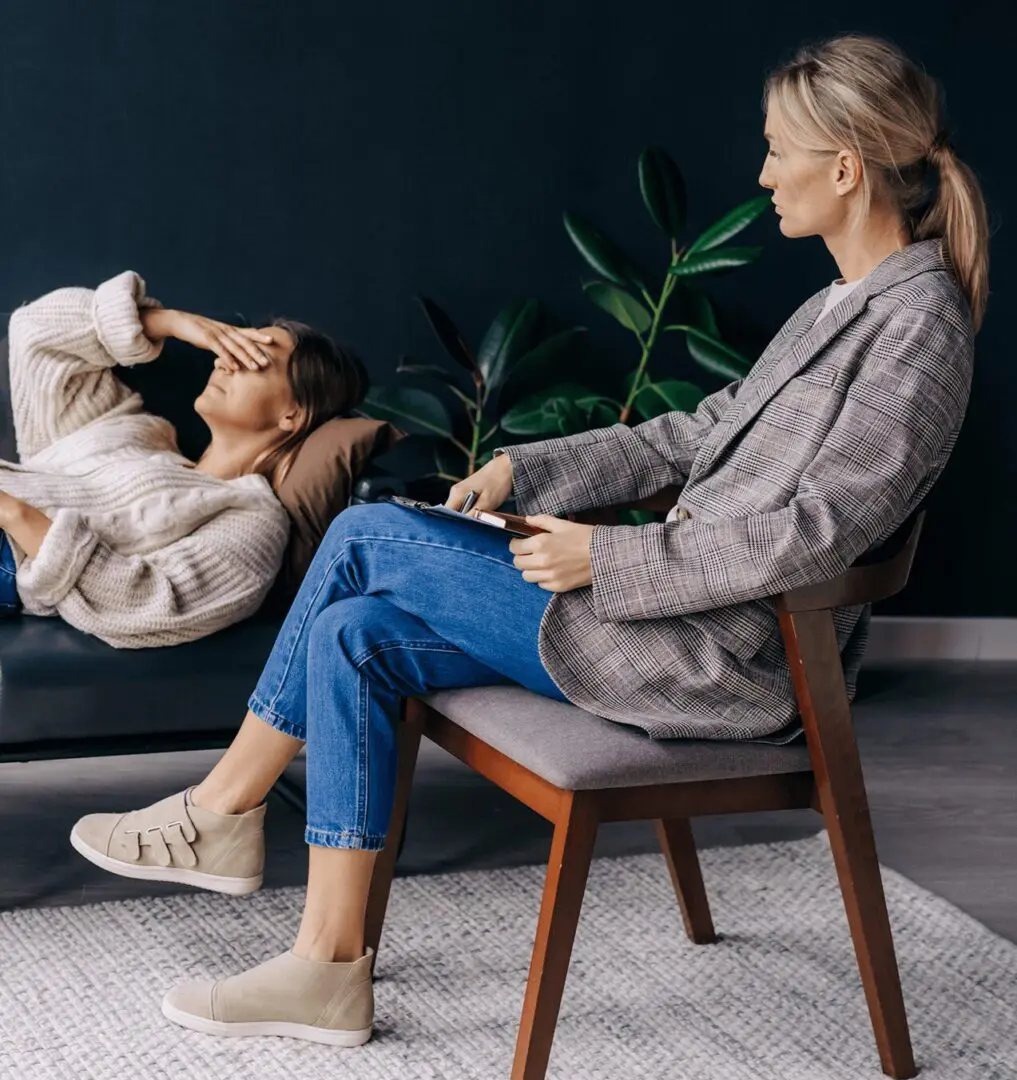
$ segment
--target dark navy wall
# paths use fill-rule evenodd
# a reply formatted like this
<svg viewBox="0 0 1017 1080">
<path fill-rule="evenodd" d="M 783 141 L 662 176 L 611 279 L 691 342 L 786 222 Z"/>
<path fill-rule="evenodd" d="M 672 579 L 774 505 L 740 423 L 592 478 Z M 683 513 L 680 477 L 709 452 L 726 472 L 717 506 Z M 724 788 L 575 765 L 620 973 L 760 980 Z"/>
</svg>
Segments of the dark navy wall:
<svg viewBox="0 0 1017 1080">
<path fill-rule="evenodd" d="M 763 75 L 802 40 L 853 28 L 897 39 L 945 81 L 957 144 L 982 179 L 998 223 L 1004 221 L 1015 149 L 1002 134 L 1009 116 L 1008 46 L 970 2 L 924 3 L 917 26 L 914 6 L 855 0 L 850 9 L 799 2 L 682 5 L 669 0 L 623 3 L 553 0 L 456 0 L 289 3 L 34 0 L 1 8 L 0 311 L 63 283 L 91 284 L 128 266 L 143 272 L 153 293 L 170 305 L 214 312 L 287 313 L 315 322 L 360 346 L 376 379 L 386 376 L 400 353 L 428 356 L 428 337 L 409 297 L 423 290 L 448 307 L 475 338 L 501 303 L 519 295 L 539 296 L 554 322 L 590 325 L 601 365 L 632 343 L 588 306 L 578 287 L 581 268 L 560 226 L 565 207 L 587 213 L 657 266 L 661 250 L 639 202 L 634 165 L 639 149 L 652 142 L 667 145 L 687 175 L 693 230 L 754 193 L 764 151 L 760 97 Z M 943 482 L 911 589 L 888 612 L 1017 615 L 1011 560 L 1016 449 L 1009 415 L 1017 386 L 1004 314 L 1014 275 L 1014 245 L 1003 228 L 994 241 L 993 306 L 979 343 L 976 389 L 961 445 Z M 785 241 L 769 218 L 755 226 L 751 239 L 767 248 L 760 264 L 716 283 L 713 291 L 729 334 L 759 349 L 798 304 L 837 273 L 820 240 Z M 692 375 L 677 341 L 657 369 Z"/>
</svg>

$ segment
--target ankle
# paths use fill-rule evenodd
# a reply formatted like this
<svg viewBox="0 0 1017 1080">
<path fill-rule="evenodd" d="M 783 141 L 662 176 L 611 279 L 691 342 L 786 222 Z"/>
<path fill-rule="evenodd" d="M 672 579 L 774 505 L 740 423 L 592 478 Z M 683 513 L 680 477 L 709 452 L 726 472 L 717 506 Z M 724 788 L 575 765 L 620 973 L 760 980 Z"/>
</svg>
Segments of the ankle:
<svg viewBox="0 0 1017 1080">
<path fill-rule="evenodd" d="M 187 801 L 201 809 L 224 816 L 230 816 L 242 814 L 261 805 L 262 800 L 254 800 L 250 797 L 210 787 L 206 781 L 190 789 Z"/>
<path fill-rule="evenodd" d="M 301 931 L 291 950 L 295 956 L 305 960 L 323 963 L 346 963 L 358 960 L 364 956 L 365 952 L 363 940 L 339 940 L 327 935 L 312 935 Z"/>
</svg>

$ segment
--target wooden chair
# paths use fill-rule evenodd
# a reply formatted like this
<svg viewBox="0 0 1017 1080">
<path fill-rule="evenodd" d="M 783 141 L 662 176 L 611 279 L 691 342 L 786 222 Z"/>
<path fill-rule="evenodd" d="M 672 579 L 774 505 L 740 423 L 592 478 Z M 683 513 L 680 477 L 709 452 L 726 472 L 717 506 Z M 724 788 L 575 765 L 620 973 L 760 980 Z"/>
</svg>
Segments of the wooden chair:
<svg viewBox="0 0 1017 1080">
<path fill-rule="evenodd" d="M 924 515 L 917 512 L 888 543 L 834 580 L 788 592 L 775 600 L 806 739 L 784 746 L 700 740 L 653 741 L 643 734 L 515 686 L 445 691 L 405 702 L 399 779 L 388 845 L 377 861 L 368 907 L 366 943 L 377 950 L 406 812 L 420 738 L 423 734 L 554 824 L 554 832 L 511 1075 L 512 1080 L 542 1080 L 545 1075 L 598 826 L 604 821 L 654 820 L 688 937 L 696 944 L 711 944 L 716 938 L 690 823 L 695 816 L 811 807 L 824 817 L 884 1074 L 897 1078 L 913 1077 L 916 1072 L 871 822 L 831 609 L 876 601 L 900 591 L 907 581 Z M 678 492 L 671 490 L 635 505 L 656 511 L 674 505 Z M 584 520 L 610 522 L 615 508 L 583 515 Z"/>
</svg>

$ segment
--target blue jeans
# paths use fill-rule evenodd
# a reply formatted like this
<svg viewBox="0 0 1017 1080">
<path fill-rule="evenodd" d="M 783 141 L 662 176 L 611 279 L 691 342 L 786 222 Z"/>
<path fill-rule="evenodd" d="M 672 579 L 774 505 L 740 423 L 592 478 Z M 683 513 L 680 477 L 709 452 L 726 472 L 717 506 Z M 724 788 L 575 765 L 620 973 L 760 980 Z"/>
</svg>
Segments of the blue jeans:
<svg viewBox="0 0 1017 1080">
<path fill-rule="evenodd" d="M 13 553 L 5 532 L 0 529 L 0 617 L 18 614 L 22 606 L 16 589 L 16 567 Z"/>
<path fill-rule="evenodd" d="M 401 699 L 442 689 L 515 683 L 559 701 L 567 700 L 544 669 L 537 652 L 538 626 L 552 594 L 525 580 L 513 565 L 507 537 L 480 525 L 436 518 L 392 503 L 353 505 L 335 519 L 313 561 L 283 625 L 248 706 L 254 714 L 281 731 L 306 741 L 307 795 L 306 843 L 326 847 L 377 850 L 384 846 L 394 798 Z"/>
</svg>

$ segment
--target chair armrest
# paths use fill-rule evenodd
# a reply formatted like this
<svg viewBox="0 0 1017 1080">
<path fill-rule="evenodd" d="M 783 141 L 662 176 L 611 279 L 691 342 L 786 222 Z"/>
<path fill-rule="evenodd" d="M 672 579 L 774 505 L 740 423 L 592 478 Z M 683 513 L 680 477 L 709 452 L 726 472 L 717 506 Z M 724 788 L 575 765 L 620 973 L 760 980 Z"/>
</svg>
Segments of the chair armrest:
<svg viewBox="0 0 1017 1080">
<path fill-rule="evenodd" d="M 787 592 L 776 598 L 778 610 L 785 612 L 802 612 L 873 603 L 900 592 L 907 582 L 925 517 L 925 511 L 921 509 L 915 511 L 886 542 L 878 548 L 865 553 L 845 572 L 833 579 Z"/>
<path fill-rule="evenodd" d="M 568 519 L 587 524 L 617 524 L 618 511 L 631 509 L 653 511 L 668 511 L 676 504 L 681 492 L 681 487 L 669 486 L 643 499 L 623 504 L 595 508 L 570 515 Z"/>
</svg>

